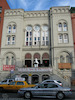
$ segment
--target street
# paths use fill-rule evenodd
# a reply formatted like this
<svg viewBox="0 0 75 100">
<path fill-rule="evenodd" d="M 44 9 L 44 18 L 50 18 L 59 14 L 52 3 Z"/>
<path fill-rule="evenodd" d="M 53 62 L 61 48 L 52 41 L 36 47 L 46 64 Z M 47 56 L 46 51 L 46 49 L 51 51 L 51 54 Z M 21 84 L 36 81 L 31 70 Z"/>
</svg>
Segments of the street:
<svg viewBox="0 0 75 100">
<path fill-rule="evenodd" d="M 23 99 L 25 98 L 20 96 L 16 93 L 8 93 L 4 92 L 6 93 L 0 93 L 0 100 L 29 100 L 31 99 Z M 31 100 L 58 100 L 55 98 L 32 98 Z M 75 91 L 74 93 L 73 91 L 71 96 L 64 99 L 65 100 L 75 100 Z"/>
</svg>

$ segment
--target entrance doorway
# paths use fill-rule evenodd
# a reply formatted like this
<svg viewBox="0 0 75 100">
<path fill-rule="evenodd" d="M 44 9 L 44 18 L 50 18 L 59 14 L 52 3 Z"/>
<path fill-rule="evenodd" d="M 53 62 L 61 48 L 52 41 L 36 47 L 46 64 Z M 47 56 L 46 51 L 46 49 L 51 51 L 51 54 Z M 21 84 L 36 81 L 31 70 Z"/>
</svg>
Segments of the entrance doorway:
<svg viewBox="0 0 75 100">
<path fill-rule="evenodd" d="M 40 83 L 39 82 L 39 76 L 37 75 L 32 75 L 32 84 Z"/>
<path fill-rule="evenodd" d="M 49 60 L 43 60 L 43 64 L 45 67 L 49 67 Z"/>
<path fill-rule="evenodd" d="M 42 81 L 46 80 L 50 78 L 49 75 L 43 75 L 42 77 Z"/>
<path fill-rule="evenodd" d="M 20 77 L 25 78 L 25 80 L 28 84 L 28 75 L 24 74 Z"/>
<path fill-rule="evenodd" d="M 25 60 L 25 64 L 27 67 L 31 67 L 31 60 Z"/>
</svg>

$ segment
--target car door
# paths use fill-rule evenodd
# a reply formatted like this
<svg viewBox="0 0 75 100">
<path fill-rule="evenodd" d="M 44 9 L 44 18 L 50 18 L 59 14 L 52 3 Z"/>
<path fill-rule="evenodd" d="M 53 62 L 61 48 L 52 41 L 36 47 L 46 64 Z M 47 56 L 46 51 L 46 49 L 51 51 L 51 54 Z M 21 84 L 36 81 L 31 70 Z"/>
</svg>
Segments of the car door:
<svg viewBox="0 0 75 100">
<path fill-rule="evenodd" d="M 6 85 L 5 89 L 8 90 L 14 90 L 15 88 L 15 83 L 17 82 L 13 82 L 9 83 L 8 85 Z"/>
<path fill-rule="evenodd" d="M 36 96 L 46 96 L 48 91 L 47 88 L 48 84 L 43 83 L 35 87 L 33 91 L 32 92 L 33 95 Z"/>
<path fill-rule="evenodd" d="M 48 86 L 48 93 L 46 93 L 50 96 L 55 96 L 58 90 L 58 85 L 54 83 L 49 83 Z"/>
<path fill-rule="evenodd" d="M 24 82 L 17 82 L 16 85 L 16 90 L 20 90 L 19 89 L 24 87 L 25 83 L 24 85 Z"/>
</svg>

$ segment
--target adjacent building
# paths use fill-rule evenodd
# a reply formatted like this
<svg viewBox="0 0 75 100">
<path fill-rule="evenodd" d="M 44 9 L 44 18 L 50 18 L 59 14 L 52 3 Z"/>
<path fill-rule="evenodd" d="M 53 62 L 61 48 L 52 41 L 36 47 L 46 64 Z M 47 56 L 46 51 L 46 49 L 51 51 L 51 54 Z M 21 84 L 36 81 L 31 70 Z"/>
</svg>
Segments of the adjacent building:
<svg viewBox="0 0 75 100">
<path fill-rule="evenodd" d="M 1 41 L 2 35 L 3 25 L 4 17 L 4 13 L 5 9 L 10 9 L 9 5 L 8 5 L 6 0 L 0 0 L 0 48 L 1 46 Z"/>
<path fill-rule="evenodd" d="M 0 69 L 1 71 L 1 43 L 2 35 L 3 25 L 4 17 L 4 13 L 5 9 L 10 9 L 9 5 L 8 5 L 6 0 L 0 0 Z M 0 73 L 1 73 L 2 72 L 0 72 Z"/>
<path fill-rule="evenodd" d="M 72 26 L 73 36 L 74 49 L 74 64 L 75 62 L 75 7 L 71 7 L 70 11 L 71 13 Z M 72 71 L 72 77 L 73 83 L 75 86 L 75 70 Z"/>
<path fill-rule="evenodd" d="M 74 55 L 74 51 L 73 38 L 71 20 L 70 11 L 70 7 L 68 6 L 64 7 L 53 7 L 49 9 L 51 10 L 39 11 L 25 11 L 22 9 L 15 9 L 5 10 L 4 21 L 3 32 L 2 36 L 1 53 L 1 60 L 2 60 L 1 64 L 2 76 L 4 75 L 3 79 L 6 75 L 10 75 L 10 70 L 15 70 L 13 75 L 16 75 L 21 77 L 25 77 L 26 81 L 33 84 L 41 82 L 46 79 L 58 76 L 58 79 L 60 76 L 60 79 L 64 81 L 64 79 L 67 83 L 70 82 L 71 74 L 71 69 L 73 69 L 74 68 L 73 63 L 74 63 L 73 59 Z M 34 64 L 36 57 L 38 61 L 38 68 L 37 66 L 36 68 Z"/>
</svg>

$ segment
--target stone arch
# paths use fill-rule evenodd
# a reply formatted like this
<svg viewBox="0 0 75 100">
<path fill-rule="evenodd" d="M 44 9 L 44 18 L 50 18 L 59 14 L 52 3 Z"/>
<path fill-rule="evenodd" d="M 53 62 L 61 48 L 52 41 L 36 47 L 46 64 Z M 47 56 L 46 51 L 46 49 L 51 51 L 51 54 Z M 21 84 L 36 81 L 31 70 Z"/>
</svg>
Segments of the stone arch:
<svg viewBox="0 0 75 100">
<path fill-rule="evenodd" d="M 4 53 L 3 57 L 7 54 L 11 53 L 12 54 L 16 57 L 16 54 L 14 52 L 10 51 Z"/>
<path fill-rule="evenodd" d="M 8 23 L 7 26 L 8 27 L 9 25 L 13 26 L 11 25 L 16 25 L 17 26 L 16 22 L 12 21 Z"/>
<path fill-rule="evenodd" d="M 40 59 L 40 54 L 39 53 L 35 53 L 33 57 L 35 60 L 35 58 Z"/>
<path fill-rule="evenodd" d="M 62 23 L 64 22 L 68 24 L 68 22 L 64 19 L 60 19 L 59 21 L 58 19 L 57 25 L 60 23 L 64 24 Z"/>
<path fill-rule="evenodd" d="M 25 59 L 31 59 L 32 57 L 33 56 L 29 53 L 28 52 L 25 56 Z"/>
<path fill-rule="evenodd" d="M 49 59 L 49 54 L 48 53 L 44 53 L 42 56 L 42 59 Z"/>
</svg>

